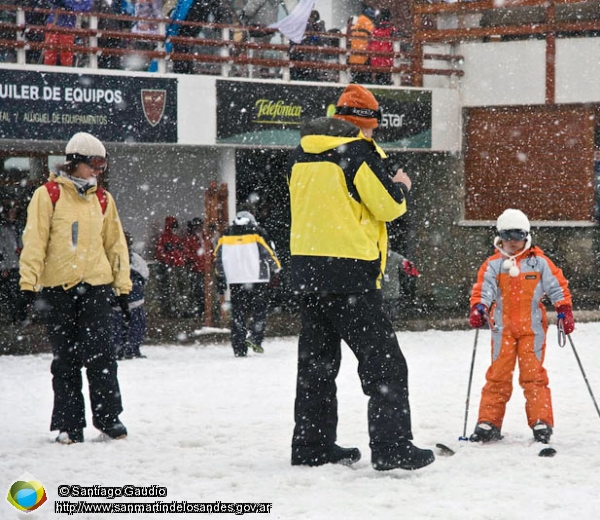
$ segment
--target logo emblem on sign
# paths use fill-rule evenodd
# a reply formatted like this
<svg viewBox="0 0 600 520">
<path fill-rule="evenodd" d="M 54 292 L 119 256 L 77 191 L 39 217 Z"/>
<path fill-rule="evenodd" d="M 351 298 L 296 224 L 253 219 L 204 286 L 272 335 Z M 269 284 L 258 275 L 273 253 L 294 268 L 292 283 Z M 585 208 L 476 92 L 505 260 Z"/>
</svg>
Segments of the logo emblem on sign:
<svg viewBox="0 0 600 520">
<path fill-rule="evenodd" d="M 144 115 L 151 126 L 156 126 L 161 120 L 163 116 L 165 108 L 167 91 L 163 89 L 141 89 L 141 98 Z"/>
</svg>

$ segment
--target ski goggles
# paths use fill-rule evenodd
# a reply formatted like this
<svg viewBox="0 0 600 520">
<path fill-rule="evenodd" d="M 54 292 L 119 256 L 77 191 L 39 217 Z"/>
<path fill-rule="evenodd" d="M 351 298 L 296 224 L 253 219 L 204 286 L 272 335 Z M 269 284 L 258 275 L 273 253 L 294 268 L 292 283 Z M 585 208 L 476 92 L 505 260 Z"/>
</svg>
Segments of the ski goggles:
<svg viewBox="0 0 600 520">
<path fill-rule="evenodd" d="M 85 164 L 91 168 L 98 171 L 105 171 L 107 167 L 107 158 L 100 156 L 86 156 L 74 153 L 76 154 L 67 154 L 67 160 Z"/>
<path fill-rule="evenodd" d="M 366 108 L 362 108 L 345 106 L 336 106 L 336 115 L 343 115 L 359 117 L 366 118 L 372 118 L 376 119 L 378 124 L 380 124 L 382 120 L 382 113 L 381 109 L 374 110 Z"/>
<path fill-rule="evenodd" d="M 500 239 L 509 241 L 510 240 L 520 241 L 521 240 L 525 240 L 529 233 L 527 231 L 518 229 L 512 229 L 510 230 L 504 230 L 498 231 L 498 235 Z"/>
</svg>

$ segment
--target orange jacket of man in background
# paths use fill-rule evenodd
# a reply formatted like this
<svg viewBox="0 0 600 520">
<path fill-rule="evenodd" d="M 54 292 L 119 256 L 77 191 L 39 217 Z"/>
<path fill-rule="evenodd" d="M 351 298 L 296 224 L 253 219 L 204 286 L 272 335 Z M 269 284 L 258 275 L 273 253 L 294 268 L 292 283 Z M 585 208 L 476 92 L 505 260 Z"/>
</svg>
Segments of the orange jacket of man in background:
<svg viewBox="0 0 600 520">
<path fill-rule="evenodd" d="M 351 54 L 348 59 L 348 64 L 359 65 L 363 65 L 367 64 L 368 56 L 364 54 L 356 54 L 356 51 L 366 51 L 374 28 L 374 23 L 367 15 L 363 13 L 358 18 L 355 24 L 351 28 L 351 35 L 350 46 Z"/>
</svg>

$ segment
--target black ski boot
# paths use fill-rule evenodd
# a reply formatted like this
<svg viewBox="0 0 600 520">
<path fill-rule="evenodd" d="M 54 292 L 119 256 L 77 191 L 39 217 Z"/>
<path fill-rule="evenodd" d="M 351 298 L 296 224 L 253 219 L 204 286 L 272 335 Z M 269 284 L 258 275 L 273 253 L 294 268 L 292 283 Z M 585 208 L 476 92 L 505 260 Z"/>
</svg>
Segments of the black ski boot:
<svg viewBox="0 0 600 520">
<path fill-rule="evenodd" d="M 375 470 L 384 471 L 395 469 L 415 470 L 426 466 L 434 462 L 435 458 L 433 451 L 428 449 L 421 449 L 415 446 L 409 441 L 403 441 L 403 442 L 383 448 L 374 448 L 372 451 L 372 465 Z"/>
<path fill-rule="evenodd" d="M 117 418 L 110 426 L 104 425 L 106 424 L 101 424 L 95 421 L 94 426 L 99 429 L 102 433 L 111 438 L 117 440 L 126 438 L 128 433 L 126 428 Z"/>
<path fill-rule="evenodd" d="M 501 430 L 494 425 L 488 422 L 482 422 L 477 424 L 473 434 L 469 437 L 469 441 L 474 442 L 480 442 L 485 443 L 502 439 Z"/>
<path fill-rule="evenodd" d="M 60 431 L 58 436 L 56 437 L 55 442 L 62 444 L 68 445 L 76 443 L 80 443 L 84 442 L 83 430 L 64 431 Z"/>
<path fill-rule="evenodd" d="M 540 420 L 535 423 L 532 429 L 534 438 L 536 442 L 539 442 L 545 444 L 549 444 L 551 436 L 553 432 L 552 427 Z"/>
<path fill-rule="evenodd" d="M 361 457 L 361 451 L 357 448 L 344 448 L 335 444 L 330 447 L 318 448 L 303 446 L 293 446 L 292 449 L 291 465 L 321 466 L 328 463 L 337 464 L 350 465 L 359 461 Z"/>
</svg>

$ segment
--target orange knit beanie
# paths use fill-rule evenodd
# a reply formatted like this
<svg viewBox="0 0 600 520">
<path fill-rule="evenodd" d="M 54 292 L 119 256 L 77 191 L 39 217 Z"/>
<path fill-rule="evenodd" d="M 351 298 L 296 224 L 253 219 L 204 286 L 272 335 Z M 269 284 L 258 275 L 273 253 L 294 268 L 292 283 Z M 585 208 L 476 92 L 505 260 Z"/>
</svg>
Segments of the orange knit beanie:
<svg viewBox="0 0 600 520">
<path fill-rule="evenodd" d="M 364 128 L 377 128 L 380 115 L 378 102 L 371 92 L 362 86 L 357 84 L 349 84 L 346 88 L 338 100 L 336 108 L 336 114 L 332 117 L 345 120 L 358 126 Z"/>
</svg>

